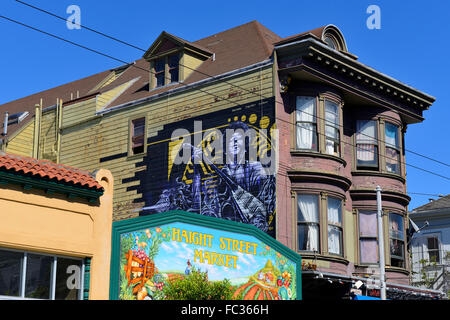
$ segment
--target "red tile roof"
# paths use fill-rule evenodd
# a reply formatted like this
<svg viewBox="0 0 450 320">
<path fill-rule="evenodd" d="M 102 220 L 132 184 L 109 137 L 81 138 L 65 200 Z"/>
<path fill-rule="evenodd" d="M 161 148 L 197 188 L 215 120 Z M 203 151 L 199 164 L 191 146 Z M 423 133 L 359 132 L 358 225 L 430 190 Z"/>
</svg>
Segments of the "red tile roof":
<svg viewBox="0 0 450 320">
<path fill-rule="evenodd" d="M 17 173 L 22 173 L 28 176 L 33 176 L 57 182 L 85 188 L 95 189 L 99 191 L 104 188 L 98 183 L 90 172 L 44 160 L 37 160 L 33 158 L 21 156 L 3 152 L 0 151 L 0 170 L 13 171 Z"/>
</svg>

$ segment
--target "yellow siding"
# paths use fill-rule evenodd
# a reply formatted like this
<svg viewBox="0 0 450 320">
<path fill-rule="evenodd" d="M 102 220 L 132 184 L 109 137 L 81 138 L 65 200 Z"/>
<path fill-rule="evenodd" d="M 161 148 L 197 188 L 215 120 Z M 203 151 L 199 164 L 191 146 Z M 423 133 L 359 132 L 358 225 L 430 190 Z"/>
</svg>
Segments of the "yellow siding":
<svg viewBox="0 0 450 320">
<path fill-rule="evenodd" d="M 60 158 L 60 163 L 92 171 L 102 168 L 110 170 L 113 175 L 115 183 L 114 192 L 114 221 L 139 215 L 132 211 L 143 206 L 132 201 L 141 197 L 136 190 L 127 191 L 128 187 L 138 184 L 138 181 L 122 183 L 122 179 L 134 177 L 137 171 L 144 170 L 146 167 L 136 167 L 136 163 L 142 162 L 142 156 L 121 157 L 116 159 L 100 163 L 100 159 L 106 157 L 128 152 L 129 122 L 131 118 L 147 115 L 147 133 L 149 137 L 157 134 L 165 124 L 171 123 L 221 110 L 235 106 L 268 98 L 273 96 L 272 79 L 272 67 L 268 66 L 250 73 L 240 75 L 221 81 L 164 97 L 130 108 L 96 117 L 95 112 L 100 99 L 93 99 L 64 107 L 63 112 L 63 125 Z M 54 126 L 54 110 L 52 119 L 51 113 L 43 115 L 45 124 L 42 131 L 44 143 L 46 150 L 51 150 L 50 146 L 54 143 Z M 119 87 L 110 91 L 119 92 Z M 105 101 L 111 98 L 114 94 L 110 92 L 109 97 Z"/>
<path fill-rule="evenodd" d="M 97 96 L 97 110 L 103 108 L 113 101 L 131 85 L 134 81 L 132 80 L 104 93 L 101 94 Z"/>
<path fill-rule="evenodd" d="M 203 60 L 198 58 L 193 54 L 189 52 L 184 52 L 182 66 L 179 67 L 183 69 L 182 73 L 185 80 L 186 79 L 187 79 L 192 72 L 198 68 L 203 61 Z"/>
<path fill-rule="evenodd" d="M 34 125 L 34 118 L 21 129 L 19 133 L 18 133 L 9 141 L 5 151 L 9 153 L 25 156 L 31 157 L 33 152 L 33 147 Z"/>
</svg>

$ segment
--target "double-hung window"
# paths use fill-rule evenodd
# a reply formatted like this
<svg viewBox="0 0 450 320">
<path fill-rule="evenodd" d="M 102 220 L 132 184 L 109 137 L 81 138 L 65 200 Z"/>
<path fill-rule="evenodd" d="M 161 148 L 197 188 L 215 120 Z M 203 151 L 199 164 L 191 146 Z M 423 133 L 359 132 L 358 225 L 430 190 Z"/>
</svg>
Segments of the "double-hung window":
<svg viewBox="0 0 450 320">
<path fill-rule="evenodd" d="M 360 260 L 361 264 L 374 264 L 378 263 L 378 244 L 377 211 L 365 211 L 359 210 L 359 238 Z"/>
<path fill-rule="evenodd" d="M 161 87 L 165 85 L 165 58 L 161 58 L 154 61 L 154 76 L 155 82 L 154 87 Z"/>
<path fill-rule="evenodd" d="M 180 77 L 179 67 L 180 63 L 180 53 L 173 53 L 175 54 L 168 55 L 157 59 L 153 61 L 153 73 L 152 88 L 156 88 L 164 86 L 169 84 L 178 82 Z"/>
<path fill-rule="evenodd" d="M 170 83 L 179 81 L 179 54 L 173 54 L 168 56 L 168 70 L 169 74 L 168 78 L 170 79 Z"/>
<path fill-rule="evenodd" d="M 357 120 L 356 147 L 356 151 L 357 169 L 378 169 L 378 155 L 377 122 L 370 120 Z"/>
<path fill-rule="evenodd" d="M 342 219 L 342 202 L 339 198 L 328 197 L 327 204 L 328 233 L 328 252 L 332 254 L 343 255 L 343 242 Z"/>
<path fill-rule="evenodd" d="M 329 100 L 325 100 L 325 128 L 326 150 L 327 154 L 339 156 L 340 154 L 340 133 L 339 106 L 335 103 Z"/>
<path fill-rule="evenodd" d="M 403 216 L 399 214 L 393 213 L 389 213 L 389 234 L 390 246 L 391 266 L 400 267 L 405 267 L 405 241 L 403 220 Z"/>
<path fill-rule="evenodd" d="M 393 124 L 386 122 L 385 125 L 385 143 L 386 149 L 385 147 L 386 159 L 386 171 L 393 173 L 400 174 L 400 158 L 399 135 L 399 127 Z"/>
<path fill-rule="evenodd" d="M 296 100 L 296 148 L 302 150 L 310 150 L 317 151 L 318 149 L 317 140 L 317 130 L 316 107 L 316 98 L 314 97 L 299 96 Z"/>
<path fill-rule="evenodd" d="M 131 138 L 130 144 L 131 142 L 131 154 L 133 155 L 143 153 L 145 150 L 145 117 L 135 119 L 131 120 L 131 126 L 130 130 Z"/>
<path fill-rule="evenodd" d="M 430 236 L 432 237 L 427 237 L 427 243 L 426 241 L 427 247 L 427 251 L 428 259 L 430 263 L 440 263 L 439 241 L 438 237 L 434 236 Z"/>
<path fill-rule="evenodd" d="M 320 248 L 320 231 L 319 206 L 318 195 L 298 194 L 297 205 L 297 226 L 298 246 L 298 250 L 303 251 L 308 251 L 319 252 Z"/>
</svg>

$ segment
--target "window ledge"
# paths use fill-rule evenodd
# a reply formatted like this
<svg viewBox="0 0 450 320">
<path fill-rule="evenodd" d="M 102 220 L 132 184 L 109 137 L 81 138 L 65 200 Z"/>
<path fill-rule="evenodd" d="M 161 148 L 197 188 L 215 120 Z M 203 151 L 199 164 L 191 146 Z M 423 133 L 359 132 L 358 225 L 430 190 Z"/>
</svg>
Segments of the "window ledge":
<svg viewBox="0 0 450 320">
<path fill-rule="evenodd" d="M 396 267 L 390 266 L 386 266 L 385 269 L 385 271 L 394 272 L 402 273 L 406 275 L 408 275 L 410 274 L 409 270 L 408 270 L 405 268 Z"/>
<path fill-rule="evenodd" d="M 290 154 L 293 156 L 304 156 L 315 157 L 333 160 L 338 162 L 344 165 L 344 167 L 347 166 L 347 162 L 342 158 L 337 156 L 326 154 L 314 151 L 303 151 L 295 149 L 291 149 Z"/>
<path fill-rule="evenodd" d="M 322 254 L 305 251 L 297 251 L 302 257 L 302 259 L 315 260 L 320 260 L 336 262 L 343 263 L 347 266 L 349 264 L 349 260 L 344 257 L 336 255 L 330 254 Z"/>
<path fill-rule="evenodd" d="M 403 183 L 407 182 L 406 181 L 406 179 L 402 176 L 397 174 L 384 172 L 375 171 L 367 170 L 355 170 L 357 171 L 353 171 L 350 173 L 354 176 L 374 176 L 390 178 L 395 179 Z"/>
</svg>

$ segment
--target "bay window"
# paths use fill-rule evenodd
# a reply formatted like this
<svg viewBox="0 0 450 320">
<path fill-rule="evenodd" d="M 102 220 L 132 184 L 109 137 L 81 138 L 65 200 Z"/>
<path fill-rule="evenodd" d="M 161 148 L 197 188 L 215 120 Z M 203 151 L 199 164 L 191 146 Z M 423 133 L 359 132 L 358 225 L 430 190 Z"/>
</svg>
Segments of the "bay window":
<svg viewBox="0 0 450 320">
<path fill-rule="evenodd" d="M 377 211 L 359 211 L 359 238 L 360 260 L 361 264 L 374 264 L 378 263 L 378 238 L 377 215 Z"/>
<path fill-rule="evenodd" d="M 386 164 L 386 171 L 393 173 L 400 174 L 400 158 L 399 135 L 399 127 L 393 124 L 386 122 L 385 125 L 385 142 Z"/>
<path fill-rule="evenodd" d="M 328 197 L 327 202 L 327 209 L 328 231 L 328 252 L 332 254 L 343 255 L 343 242 L 342 219 L 342 201 L 339 199 L 331 197 Z"/>
<path fill-rule="evenodd" d="M 370 120 L 357 120 L 356 147 L 356 151 L 357 169 L 378 169 L 378 152 L 377 125 L 376 121 Z"/>
<path fill-rule="evenodd" d="M 317 138 L 317 130 L 316 107 L 316 98 L 312 97 L 297 97 L 296 102 L 296 148 L 304 150 L 311 150 L 318 151 Z"/>
<path fill-rule="evenodd" d="M 405 241 L 403 220 L 403 216 L 401 214 L 391 213 L 389 215 L 389 231 L 391 266 L 400 267 L 405 267 Z"/>
<path fill-rule="evenodd" d="M 340 154 L 340 131 L 339 106 L 335 103 L 325 99 L 325 129 L 326 149 L 326 153 L 329 154 L 339 156 Z"/>
<path fill-rule="evenodd" d="M 298 246 L 298 250 L 303 251 L 310 251 L 319 252 L 320 248 L 320 233 L 319 204 L 318 195 L 298 194 L 297 203 L 297 228 Z"/>
</svg>

